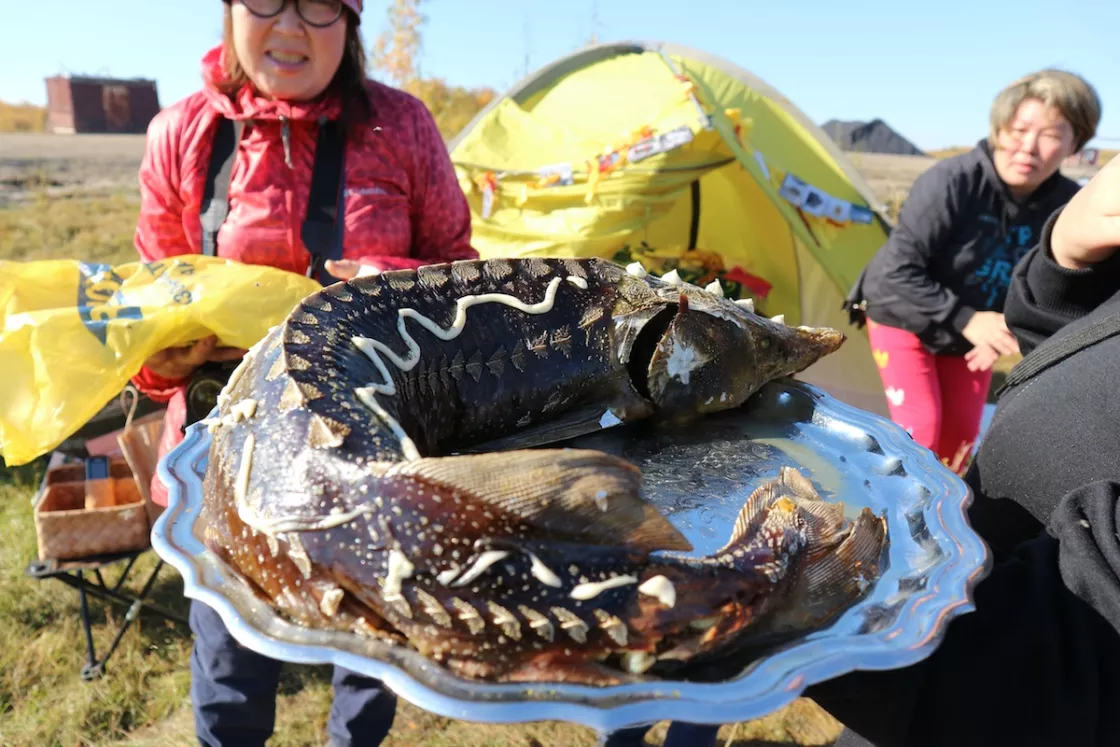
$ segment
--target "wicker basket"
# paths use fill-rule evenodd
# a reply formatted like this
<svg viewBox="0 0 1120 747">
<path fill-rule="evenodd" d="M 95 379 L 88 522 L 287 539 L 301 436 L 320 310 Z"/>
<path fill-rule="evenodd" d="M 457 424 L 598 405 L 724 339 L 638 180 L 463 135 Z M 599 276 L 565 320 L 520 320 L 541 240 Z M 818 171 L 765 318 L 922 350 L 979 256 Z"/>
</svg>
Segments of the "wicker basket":
<svg viewBox="0 0 1120 747">
<path fill-rule="evenodd" d="M 115 497 L 113 506 L 86 508 L 87 483 L 84 479 L 84 464 L 63 464 L 47 473 L 42 493 L 35 505 L 34 516 L 40 560 L 70 560 L 143 549 L 150 545 L 150 527 L 144 501 L 128 466 L 123 460 L 112 460 L 109 480 Z"/>
</svg>

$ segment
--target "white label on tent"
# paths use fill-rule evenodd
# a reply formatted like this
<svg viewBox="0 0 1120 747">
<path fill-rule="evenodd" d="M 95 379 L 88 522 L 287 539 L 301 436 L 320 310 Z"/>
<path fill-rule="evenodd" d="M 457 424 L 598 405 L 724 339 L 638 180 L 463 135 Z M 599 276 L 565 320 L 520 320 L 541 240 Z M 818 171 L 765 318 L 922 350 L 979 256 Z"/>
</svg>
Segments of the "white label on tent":
<svg viewBox="0 0 1120 747">
<path fill-rule="evenodd" d="M 829 219 L 837 223 L 846 223 L 850 220 L 852 207 L 851 203 L 834 197 L 829 199 L 829 203 L 826 209 L 826 214 Z"/>
<path fill-rule="evenodd" d="M 815 187 L 809 186 L 806 190 L 801 207 L 805 213 L 818 217 L 823 216 L 825 212 L 831 197 Z"/>
<path fill-rule="evenodd" d="M 760 151 L 754 150 L 754 157 L 760 168 L 764 176 L 767 180 L 771 180 L 771 175 L 763 155 Z"/>
<path fill-rule="evenodd" d="M 658 152 L 658 141 L 655 137 L 637 143 L 628 150 L 627 157 L 631 163 L 640 161 Z"/>
<path fill-rule="evenodd" d="M 658 136 L 644 140 L 630 147 L 627 153 L 627 159 L 632 163 L 642 160 L 651 156 L 669 151 L 682 146 L 692 141 L 694 137 L 692 130 L 685 125 Z"/>
<path fill-rule="evenodd" d="M 493 190 L 488 187 L 483 189 L 482 194 L 481 217 L 485 219 L 491 217 L 493 202 Z"/>
<path fill-rule="evenodd" d="M 661 143 L 663 150 L 670 150 L 684 145 L 692 141 L 694 137 L 692 130 L 687 126 L 681 126 L 660 136 Z"/>
<path fill-rule="evenodd" d="M 799 207 L 804 203 L 809 186 L 793 174 L 786 174 L 778 194 L 795 206 Z"/>
<path fill-rule="evenodd" d="M 563 163 L 545 166 L 538 169 L 537 172 L 541 179 L 547 178 L 553 175 L 559 176 L 559 181 L 554 184 L 565 186 L 573 185 L 573 172 L 571 164 Z"/>
</svg>

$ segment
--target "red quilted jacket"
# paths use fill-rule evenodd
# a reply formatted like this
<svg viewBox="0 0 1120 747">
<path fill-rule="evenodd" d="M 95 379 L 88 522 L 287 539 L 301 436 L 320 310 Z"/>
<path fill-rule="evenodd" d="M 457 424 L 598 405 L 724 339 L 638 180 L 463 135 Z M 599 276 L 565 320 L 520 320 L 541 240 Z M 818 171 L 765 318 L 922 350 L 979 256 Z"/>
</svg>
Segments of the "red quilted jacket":
<svg viewBox="0 0 1120 747">
<path fill-rule="evenodd" d="M 141 209 L 134 243 L 145 262 L 201 251 L 202 233 L 200 209 L 217 120 L 221 115 L 246 122 L 232 170 L 229 189 L 230 212 L 217 237 L 219 256 L 304 273 L 311 258 L 300 237 L 310 187 L 319 117 L 337 118 L 341 107 L 337 96 L 327 95 L 313 102 L 294 103 L 264 99 L 247 86 L 232 100 L 214 87 L 223 69 L 220 47 L 210 50 L 203 59 L 204 89 L 163 110 L 149 125 L 145 155 L 140 169 Z M 344 257 L 386 269 L 410 268 L 435 262 L 478 257 L 470 244 L 470 213 L 436 124 L 423 103 L 403 92 L 369 80 L 373 119 L 348 133 L 344 197 Z M 187 380 L 165 380 L 144 367 L 132 380 L 150 398 L 168 405 L 160 457 L 181 440 Z M 157 477 L 152 486 L 154 501 L 166 506 L 166 490 Z"/>
</svg>

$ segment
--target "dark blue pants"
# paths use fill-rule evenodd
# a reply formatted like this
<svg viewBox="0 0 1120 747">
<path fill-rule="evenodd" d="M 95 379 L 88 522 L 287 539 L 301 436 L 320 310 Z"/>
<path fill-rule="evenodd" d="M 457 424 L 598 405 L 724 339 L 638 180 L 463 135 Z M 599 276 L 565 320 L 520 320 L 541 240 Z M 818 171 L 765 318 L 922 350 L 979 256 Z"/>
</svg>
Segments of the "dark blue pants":
<svg viewBox="0 0 1120 747">
<path fill-rule="evenodd" d="M 672 722 L 662 747 L 714 747 L 720 726 L 714 725 Z M 600 739 L 599 747 L 642 747 L 646 733 L 653 727 L 651 725 L 628 728 L 614 732 Z"/>
<path fill-rule="evenodd" d="M 190 693 L 195 715 L 196 736 L 203 747 L 263 747 L 273 732 L 281 663 L 241 646 L 231 635 L 217 612 L 200 602 L 191 600 L 189 620 L 194 637 L 191 665 L 192 680 Z M 336 666 L 332 680 L 334 696 L 328 722 L 328 732 L 335 747 L 374 747 L 382 742 L 390 731 L 395 716 L 396 697 L 378 681 Z"/>
</svg>

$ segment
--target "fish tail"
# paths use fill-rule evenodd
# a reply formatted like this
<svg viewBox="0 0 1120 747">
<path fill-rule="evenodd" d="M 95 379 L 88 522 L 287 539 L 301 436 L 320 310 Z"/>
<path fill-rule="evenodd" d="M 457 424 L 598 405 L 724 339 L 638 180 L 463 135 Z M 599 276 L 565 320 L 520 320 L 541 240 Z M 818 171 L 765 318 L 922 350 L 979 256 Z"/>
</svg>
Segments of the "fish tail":
<svg viewBox="0 0 1120 747">
<path fill-rule="evenodd" d="M 759 644 L 769 640 L 774 641 L 826 626 L 866 594 L 880 577 L 889 541 L 885 518 L 876 515 L 868 508 L 864 508 L 841 536 L 840 541 L 828 546 L 813 548 L 807 556 L 795 583 L 781 605 L 759 620 L 756 629 Z"/>
<path fill-rule="evenodd" d="M 781 470 L 779 476 L 760 486 L 748 496 L 737 518 L 728 541 L 715 555 L 716 560 L 744 572 L 753 573 L 761 572 L 776 582 L 794 558 L 807 549 L 834 544 L 841 539 L 838 535 L 842 521 L 842 506 L 826 503 L 818 497 L 809 481 L 794 469 L 786 467 Z"/>
<path fill-rule="evenodd" d="M 676 616 L 690 620 L 689 626 L 701 634 L 681 642 L 679 646 L 661 657 L 687 659 L 720 646 L 754 624 L 755 620 L 781 601 L 791 584 L 795 583 L 798 564 L 810 549 L 816 519 L 801 506 L 807 499 L 805 486 L 808 482 L 793 470 L 784 470 L 778 477 L 763 484 L 750 494 L 741 509 L 727 543 L 714 553 L 702 559 L 684 561 L 681 573 L 671 577 L 676 591 Z"/>
<path fill-rule="evenodd" d="M 706 589 L 677 579 L 677 596 L 693 603 L 683 611 L 696 616 L 690 627 L 704 631 L 698 636 L 680 640 L 674 649 L 658 654 L 658 660 L 713 663 L 712 657 L 759 651 L 789 638 L 826 625 L 865 594 L 879 576 L 888 540 L 886 522 L 866 507 L 853 522 L 845 522 L 842 504 L 822 501 L 809 480 L 792 468 L 784 468 L 779 476 L 756 489 L 745 502 L 728 543 L 705 561 L 739 573 L 739 591 L 724 598 L 726 577 L 708 580 Z M 704 609 L 711 610 L 706 617 L 700 617 Z"/>
<path fill-rule="evenodd" d="M 885 519 L 876 515 L 868 508 L 864 508 L 840 543 L 832 548 L 809 555 L 797 589 L 803 594 L 809 608 L 819 607 L 840 609 L 859 598 L 880 574 L 883 553 L 887 546 L 887 539 Z"/>
<path fill-rule="evenodd" d="M 777 478 L 763 485 L 751 495 L 740 514 L 728 546 L 766 547 L 788 559 L 779 572 L 787 574 L 792 587 L 785 596 L 801 599 L 800 608 L 839 608 L 857 599 L 878 574 L 887 539 L 886 521 L 865 507 L 854 521 L 845 520 L 843 503 L 824 501 L 809 479 L 792 467 L 783 467 Z M 788 544 L 782 547 L 774 543 L 779 537 Z"/>
</svg>

